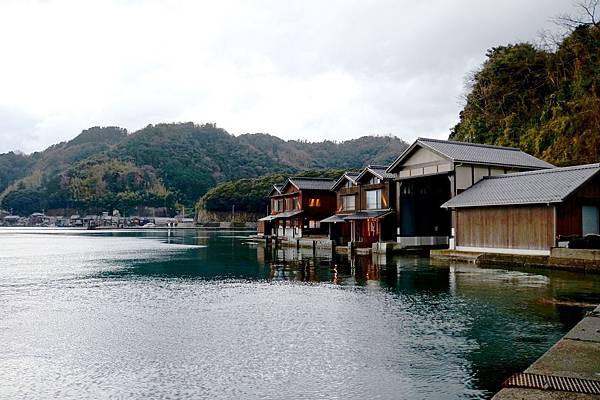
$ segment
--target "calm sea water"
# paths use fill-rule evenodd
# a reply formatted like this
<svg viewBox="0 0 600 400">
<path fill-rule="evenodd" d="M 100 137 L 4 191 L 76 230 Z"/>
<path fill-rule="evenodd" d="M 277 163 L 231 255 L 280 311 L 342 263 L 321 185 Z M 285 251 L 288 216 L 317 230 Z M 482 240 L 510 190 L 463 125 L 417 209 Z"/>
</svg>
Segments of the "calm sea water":
<svg viewBox="0 0 600 400">
<path fill-rule="evenodd" d="M 166 231 L 95 231 L 1 229 L 0 234 L 0 399 L 43 398 L 78 399 L 84 398 L 277 399 L 489 399 L 508 375 L 522 370 L 542 354 L 584 315 L 587 304 L 600 303 L 600 276 L 536 270 L 480 269 L 469 265 L 432 266 L 425 257 L 396 257 L 380 265 L 370 258 L 314 257 L 311 252 L 271 251 L 250 243 L 246 232 L 179 231 L 168 237 Z"/>
</svg>

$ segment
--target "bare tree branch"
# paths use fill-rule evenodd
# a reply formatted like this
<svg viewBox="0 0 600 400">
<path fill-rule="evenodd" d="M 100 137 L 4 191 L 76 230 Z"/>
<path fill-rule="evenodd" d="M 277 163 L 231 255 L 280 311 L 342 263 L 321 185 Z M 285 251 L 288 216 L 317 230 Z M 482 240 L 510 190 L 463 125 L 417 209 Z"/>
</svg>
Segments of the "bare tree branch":
<svg viewBox="0 0 600 400">
<path fill-rule="evenodd" d="M 595 25 L 598 23 L 596 15 L 597 10 L 600 4 L 600 0 L 576 0 L 573 4 L 575 8 L 579 11 L 577 15 L 562 14 L 550 19 L 556 24 L 571 31 L 582 25 Z"/>
</svg>

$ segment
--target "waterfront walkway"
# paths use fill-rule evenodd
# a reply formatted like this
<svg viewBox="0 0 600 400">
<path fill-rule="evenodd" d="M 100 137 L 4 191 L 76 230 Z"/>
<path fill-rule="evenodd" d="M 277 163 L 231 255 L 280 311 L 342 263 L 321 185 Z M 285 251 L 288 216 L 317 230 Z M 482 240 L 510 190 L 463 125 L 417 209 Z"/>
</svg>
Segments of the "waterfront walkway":
<svg viewBox="0 0 600 400">
<path fill-rule="evenodd" d="M 513 377 L 510 387 L 503 389 L 493 397 L 494 400 L 565 399 L 585 400 L 592 399 L 600 399 L 600 305 L 594 311 L 590 313 L 539 359 L 526 370 L 524 375 Z M 537 386 L 545 387 L 545 389 L 535 388 Z"/>
</svg>

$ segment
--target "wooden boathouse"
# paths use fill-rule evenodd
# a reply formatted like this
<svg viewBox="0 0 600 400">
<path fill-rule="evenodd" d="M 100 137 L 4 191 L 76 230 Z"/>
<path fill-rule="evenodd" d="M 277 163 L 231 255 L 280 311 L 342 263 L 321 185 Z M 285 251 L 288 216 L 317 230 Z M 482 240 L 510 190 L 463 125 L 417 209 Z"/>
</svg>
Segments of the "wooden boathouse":
<svg viewBox="0 0 600 400">
<path fill-rule="evenodd" d="M 330 225 L 330 239 L 339 245 L 345 245 L 349 242 L 354 243 L 356 247 L 371 247 L 373 243 L 394 240 L 396 228 L 395 211 L 392 206 L 395 198 L 395 175 L 386 172 L 387 166 L 369 165 L 357 175 L 346 173 L 331 187 L 336 192 L 337 204 L 336 213 L 321 221 L 321 223 Z"/>
<path fill-rule="evenodd" d="M 257 221 L 257 232 L 258 236 L 271 235 L 275 225 L 274 218 L 271 216 L 275 213 L 271 212 L 267 212 L 268 216 L 261 218 Z M 274 184 L 271 189 L 267 197 L 270 199 L 270 203 L 268 209 L 273 211 L 273 202 L 272 198 L 280 194 L 284 184 Z"/>
<path fill-rule="evenodd" d="M 357 203 L 359 200 L 360 189 L 356 181 L 359 172 L 346 172 L 337 180 L 331 188 L 336 194 L 336 201 L 337 207 L 334 215 L 328 217 L 320 221 L 321 223 L 329 226 L 329 238 L 337 245 L 347 245 L 352 239 L 351 224 L 343 218 L 355 212 L 359 206 Z"/>
<path fill-rule="evenodd" d="M 281 185 L 275 185 L 270 193 L 270 214 L 258 220 L 262 227 L 262 234 L 275 237 L 300 238 L 310 236 L 326 236 L 328 232 L 327 227 L 322 227 L 320 221 L 327 216 L 335 212 L 336 204 L 335 192 L 330 189 L 336 180 L 325 178 L 303 177 L 290 177 Z"/>
<path fill-rule="evenodd" d="M 442 205 L 444 209 L 454 210 L 453 225 L 454 235 L 450 248 L 460 251 L 471 252 L 483 252 L 550 256 L 552 249 L 560 244 L 566 245 L 569 240 L 591 234 L 600 234 L 600 163 L 569 167 L 557 168 L 487 177 Z"/>
<path fill-rule="evenodd" d="M 394 175 L 396 180 L 395 203 L 392 207 L 396 210 L 396 240 L 400 247 L 448 247 L 451 231 L 451 214 L 449 210 L 440 206 L 469 188 L 485 177 L 501 175 L 513 172 L 548 169 L 554 166 L 515 148 L 503 147 L 433 139 L 419 138 L 388 167 L 386 172 Z"/>
</svg>

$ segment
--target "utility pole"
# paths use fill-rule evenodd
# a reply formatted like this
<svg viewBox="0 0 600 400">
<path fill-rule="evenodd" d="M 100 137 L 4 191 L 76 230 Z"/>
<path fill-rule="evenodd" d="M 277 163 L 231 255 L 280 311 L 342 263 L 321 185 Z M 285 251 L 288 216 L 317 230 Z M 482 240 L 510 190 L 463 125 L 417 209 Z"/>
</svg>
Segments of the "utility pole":
<svg viewBox="0 0 600 400">
<path fill-rule="evenodd" d="M 233 204 L 232 207 L 232 222 L 234 222 L 235 218 L 235 204 Z"/>
</svg>

